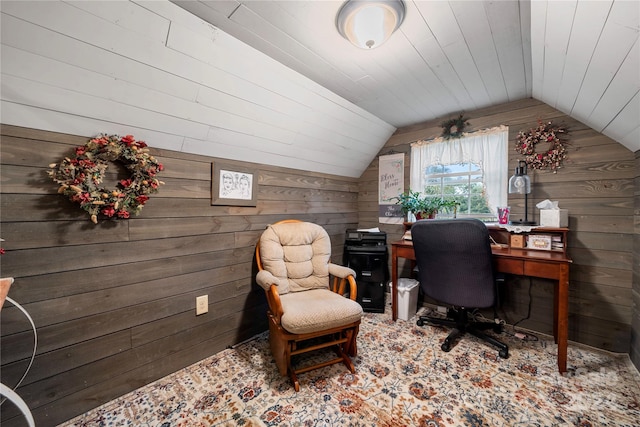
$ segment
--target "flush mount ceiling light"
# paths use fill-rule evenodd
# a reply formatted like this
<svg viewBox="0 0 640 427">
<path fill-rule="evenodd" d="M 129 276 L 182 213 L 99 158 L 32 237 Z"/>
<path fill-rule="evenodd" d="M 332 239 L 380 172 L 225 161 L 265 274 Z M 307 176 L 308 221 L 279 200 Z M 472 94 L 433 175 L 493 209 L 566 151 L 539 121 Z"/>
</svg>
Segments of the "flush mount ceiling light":
<svg viewBox="0 0 640 427">
<path fill-rule="evenodd" d="M 384 43 L 394 31 L 398 29 L 405 17 L 405 7 L 402 0 L 380 0 L 376 1 L 356 0 L 348 0 L 342 6 L 338 12 L 336 20 L 336 26 L 340 34 L 346 39 L 359 48 L 368 49 L 377 47 Z"/>
</svg>

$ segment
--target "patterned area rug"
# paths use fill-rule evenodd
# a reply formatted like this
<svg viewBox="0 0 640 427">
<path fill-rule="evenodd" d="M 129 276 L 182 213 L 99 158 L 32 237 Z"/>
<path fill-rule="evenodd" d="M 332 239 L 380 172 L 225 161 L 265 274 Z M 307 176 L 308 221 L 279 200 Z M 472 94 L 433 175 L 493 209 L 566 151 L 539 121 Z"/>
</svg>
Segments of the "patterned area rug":
<svg viewBox="0 0 640 427">
<path fill-rule="evenodd" d="M 287 378 L 279 375 L 270 355 L 267 332 L 232 349 L 222 352 L 99 407 L 62 425 L 67 426 L 151 426 L 155 427 L 202 426 L 550 426 L 640 426 L 640 375 L 626 355 L 619 355 L 570 344 L 568 356 L 569 373 L 562 375 L 557 372 L 556 346 L 548 336 L 535 341 L 524 341 L 503 333 L 499 338 L 510 346 L 508 359 L 500 359 L 495 350 L 467 335 L 448 353 L 442 352 L 439 345 L 449 331 L 431 326 L 417 327 L 414 320 L 391 322 L 389 314 L 365 313 L 358 339 L 358 355 L 354 360 L 358 373 L 352 374 L 341 364 L 299 375 L 302 391 L 295 393 Z"/>
</svg>

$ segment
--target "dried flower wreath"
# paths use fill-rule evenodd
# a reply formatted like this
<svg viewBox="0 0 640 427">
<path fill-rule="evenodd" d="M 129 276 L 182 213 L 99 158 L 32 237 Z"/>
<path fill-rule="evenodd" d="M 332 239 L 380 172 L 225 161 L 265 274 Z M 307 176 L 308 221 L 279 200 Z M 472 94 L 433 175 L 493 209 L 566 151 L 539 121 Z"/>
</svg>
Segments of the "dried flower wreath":
<svg viewBox="0 0 640 427">
<path fill-rule="evenodd" d="M 137 216 L 149 198 L 149 194 L 157 192 L 160 185 L 165 183 L 156 179 L 156 174 L 165 168 L 150 154 L 146 142 L 135 140 L 133 136 L 102 135 L 89 140 L 87 144 L 75 148 L 75 156 L 64 158 L 59 165 L 54 163 L 50 164 L 49 176 L 60 185 L 58 193 L 66 196 L 72 201 L 80 204 L 81 208 L 89 213 L 92 222 L 97 223 L 98 215 L 115 219 L 128 219 L 132 213 Z M 119 181 L 117 189 L 106 189 L 101 186 L 110 161 L 119 161 L 131 172 L 131 177 Z"/>
<path fill-rule="evenodd" d="M 519 131 L 516 139 L 515 150 L 521 154 L 525 155 L 525 161 L 530 168 L 537 169 L 544 169 L 548 167 L 555 173 L 562 167 L 564 161 L 567 157 L 565 144 L 568 144 L 566 138 L 568 131 L 565 127 L 554 127 L 551 121 L 544 123 L 538 119 L 538 126 L 527 131 Z M 545 151 L 538 151 L 536 145 L 540 143 L 547 144 Z"/>
</svg>

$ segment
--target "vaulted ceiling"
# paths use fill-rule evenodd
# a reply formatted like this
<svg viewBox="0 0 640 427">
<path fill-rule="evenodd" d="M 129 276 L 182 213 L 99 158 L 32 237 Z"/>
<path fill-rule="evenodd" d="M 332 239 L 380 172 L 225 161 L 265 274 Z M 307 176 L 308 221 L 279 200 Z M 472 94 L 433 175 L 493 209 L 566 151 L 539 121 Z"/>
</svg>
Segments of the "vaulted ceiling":
<svg viewBox="0 0 640 427">
<path fill-rule="evenodd" d="M 534 97 L 568 114 L 635 151 L 640 149 L 639 2 L 634 0 L 570 1 L 443 1 L 405 0 L 407 12 L 403 24 L 387 43 L 376 49 L 364 50 L 354 47 L 341 37 L 335 29 L 335 16 L 343 1 L 208 0 L 192 1 L 173 0 L 173 2 L 227 33 L 316 82 L 395 127 L 400 127 L 438 118 L 449 118 L 461 112 L 528 97 Z"/>
</svg>

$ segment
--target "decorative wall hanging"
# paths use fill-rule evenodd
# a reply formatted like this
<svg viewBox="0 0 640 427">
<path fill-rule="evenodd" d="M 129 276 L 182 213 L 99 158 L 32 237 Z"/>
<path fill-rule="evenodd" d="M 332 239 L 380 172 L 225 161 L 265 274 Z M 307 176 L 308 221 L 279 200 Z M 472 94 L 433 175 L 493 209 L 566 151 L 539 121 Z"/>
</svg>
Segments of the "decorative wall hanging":
<svg viewBox="0 0 640 427">
<path fill-rule="evenodd" d="M 441 136 L 443 139 L 458 138 L 462 136 L 466 126 L 469 126 L 468 118 L 466 118 L 460 113 L 459 117 L 445 121 L 440 124 L 443 129 Z M 456 131 L 452 131 L 453 127 L 455 127 Z"/>
<path fill-rule="evenodd" d="M 567 158 L 565 145 L 567 144 L 566 136 L 569 131 L 564 127 L 559 126 L 557 127 L 553 126 L 551 121 L 544 123 L 538 119 L 538 126 L 527 131 L 519 131 L 516 140 L 515 150 L 519 153 L 525 155 L 525 161 L 530 168 L 543 170 L 542 169 L 550 168 L 555 174 L 560 167 L 561 168 L 565 159 Z M 536 146 L 540 143 L 540 147 Z"/>
<path fill-rule="evenodd" d="M 396 154 L 382 155 L 379 158 L 378 194 L 379 216 L 379 222 L 385 224 L 402 224 L 404 217 L 399 205 L 393 199 L 404 193 L 404 175 L 405 153 L 394 153 Z"/>
<path fill-rule="evenodd" d="M 84 146 L 76 146 L 74 157 L 66 157 L 58 164 L 53 163 L 48 166 L 52 169 L 47 173 L 59 186 L 58 193 L 66 196 L 73 202 L 80 204 L 81 208 L 89 213 L 91 221 L 96 224 L 99 216 L 114 219 L 126 219 L 132 215 L 138 215 L 149 198 L 149 194 L 156 193 L 160 185 L 165 183 L 156 178 L 157 173 L 165 168 L 150 153 L 145 142 L 135 140 L 133 136 L 102 135 L 89 140 Z M 101 185 L 105 177 L 109 162 L 119 162 L 131 173 L 130 178 L 118 181 L 117 188 L 109 189 L 103 188 Z"/>
<path fill-rule="evenodd" d="M 243 168 L 218 162 L 212 163 L 212 198 L 211 205 L 253 206 L 257 206 L 257 170 L 248 168 Z"/>
</svg>

